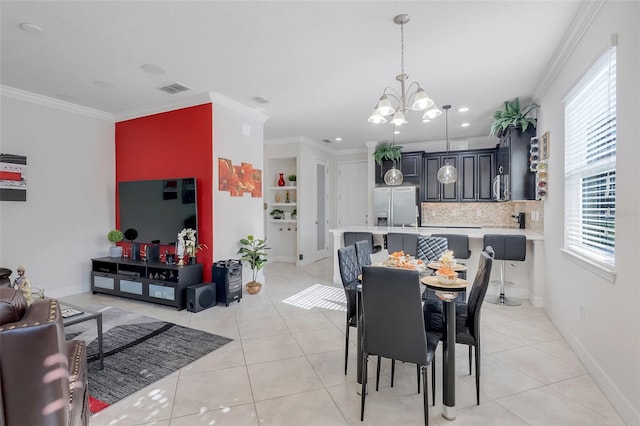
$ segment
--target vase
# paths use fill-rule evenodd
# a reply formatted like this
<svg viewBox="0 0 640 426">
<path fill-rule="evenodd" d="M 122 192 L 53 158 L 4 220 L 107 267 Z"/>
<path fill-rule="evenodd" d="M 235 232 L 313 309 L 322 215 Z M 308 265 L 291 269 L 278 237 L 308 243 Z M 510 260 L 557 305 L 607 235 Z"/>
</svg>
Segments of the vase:
<svg viewBox="0 0 640 426">
<path fill-rule="evenodd" d="M 121 246 L 113 246 L 115 247 L 110 247 L 110 257 L 117 258 L 122 257 L 123 249 L 123 247 Z"/>
<path fill-rule="evenodd" d="M 189 265 L 193 265 L 197 264 L 197 260 L 196 256 L 189 256 L 188 259 L 188 263 Z"/>
<path fill-rule="evenodd" d="M 285 186 L 284 173 L 279 173 L 278 187 L 279 186 Z"/>
<path fill-rule="evenodd" d="M 246 283 L 246 288 L 248 293 L 251 294 L 256 294 L 261 290 L 262 284 L 262 283 L 254 281 L 253 281 Z"/>
</svg>

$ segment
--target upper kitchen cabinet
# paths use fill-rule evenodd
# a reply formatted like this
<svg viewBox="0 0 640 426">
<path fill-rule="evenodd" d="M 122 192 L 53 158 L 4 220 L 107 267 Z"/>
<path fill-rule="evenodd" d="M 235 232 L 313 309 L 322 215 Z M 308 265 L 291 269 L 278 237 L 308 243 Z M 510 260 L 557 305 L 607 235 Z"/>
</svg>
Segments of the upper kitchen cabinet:
<svg viewBox="0 0 640 426">
<path fill-rule="evenodd" d="M 447 162 L 458 169 L 458 155 L 450 153 L 449 155 L 442 153 L 438 154 L 425 154 L 423 159 L 422 192 L 423 195 L 422 200 L 426 202 L 453 201 L 458 201 L 458 183 L 448 184 L 441 184 L 437 179 L 438 170 Z"/>
<path fill-rule="evenodd" d="M 465 202 L 484 201 L 493 201 L 492 187 L 496 172 L 496 149 L 491 149 L 448 153 L 431 153 L 425 154 L 423 159 L 422 200 L 426 202 L 446 202 L 461 201 Z M 448 162 L 458 170 L 458 180 L 452 184 L 441 184 L 437 179 L 437 171 Z"/>
<path fill-rule="evenodd" d="M 535 129 L 530 127 L 524 132 L 518 127 L 510 127 L 501 135 L 496 158 L 496 174 L 505 176 L 508 183 L 509 191 L 509 195 L 508 199 L 515 200 L 535 200 L 535 174 L 529 170 L 529 156 L 530 142 L 531 138 L 535 136 Z"/>
<path fill-rule="evenodd" d="M 403 173 L 404 182 L 419 185 L 420 181 L 422 164 L 422 152 L 408 152 L 402 153 L 402 157 L 399 163 L 396 167 Z M 388 170 L 392 168 L 393 162 L 389 160 L 383 160 L 382 165 L 375 165 L 376 169 L 375 184 L 384 184 L 384 175 Z"/>
<path fill-rule="evenodd" d="M 467 202 L 472 201 L 493 201 L 492 186 L 493 180 L 496 174 L 496 163 L 495 150 L 491 149 L 492 150 L 472 151 L 459 154 L 459 160 L 460 166 L 458 171 L 459 175 L 459 200 Z"/>
</svg>

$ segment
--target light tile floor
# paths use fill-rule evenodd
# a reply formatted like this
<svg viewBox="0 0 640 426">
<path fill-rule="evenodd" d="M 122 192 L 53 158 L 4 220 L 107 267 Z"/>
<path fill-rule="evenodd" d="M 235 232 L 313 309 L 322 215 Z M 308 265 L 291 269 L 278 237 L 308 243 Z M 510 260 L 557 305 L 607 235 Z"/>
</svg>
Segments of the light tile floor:
<svg viewBox="0 0 640 426">
<path fill-rule="evenodd" d="M 406 426 L 423 424 L 422 397 L 416 393 L 415 366 L 400 363 L 396 369 L 396 383 L 393 389 L 389 385 L 390 361 L 383 361 L 380 391 L 369 390 L 364 422 L 360 422 L 360 403 L 355 374 L 355 328 L 351 334 L 348 376 L 344 376 L 344 302 L 338 302 L 343 293 L 341 286 L 332 285 L 332 258 L 301 268 L 285 263 L 272 263 L 267 266 L 265 284 L 258 295 L 244 294 L 242 301 L 226 307 L 222 305 L 196 313 L 104 295 L 80 294 L 63 299 L 79 305 L 98 303 L 118 307 L 179 324 L 230 337 L 234 341 L 91 417 L 91 426 L 152 425 L 170 426 L 213 425 L 259 426 L 358 425 Z M 457 347 L 457 419 L 452 423 L 441 417 L 442 381 L 440 367 L 437 372 L 436 407 L 430 407 L 430 425 L 622 425 L 622 421 L 542 310 L 524 303 L 521 307 L 501 307 L 486 303 L 482 312 L 482 335 L 483 347 L 480 406 L 476 406 L 474 377 L 467 374 L 467 346 Z M 293 298 L 300 304 L 301 295 L 316 296 L 316 300 L 303 307 L 291 305 Z M 437 356 L 439 368 L 442 358 L 440 344 Z M 376 375 L 374 365 L 369 374 Z"/>
</svg>

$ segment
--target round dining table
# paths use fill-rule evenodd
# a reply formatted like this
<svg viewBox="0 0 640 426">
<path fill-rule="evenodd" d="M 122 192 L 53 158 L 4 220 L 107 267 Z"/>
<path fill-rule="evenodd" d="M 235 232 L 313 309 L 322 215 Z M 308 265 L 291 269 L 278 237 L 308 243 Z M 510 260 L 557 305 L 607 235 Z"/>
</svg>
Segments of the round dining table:
<svg viewBox="0 0 640 426">
<path fill-rule="evenodd" d="M 465 291 L 469 284 L 467 280 L 458 278 L 451 284 L 446 284 L 439 282 L 436 276 L 427 276 L 421 278 L 420 282 L 430 289 L 435 290 L 436 296 L 443 301 L 443 319 L 445 331 L 443 335 L 443 405 L 442 416 L 448 420 L 455 420 L 456 416 L 455 403 L 455 356 L 456 334 L 456 315 L 455 302 L 459 292 Z"/>
</svg>

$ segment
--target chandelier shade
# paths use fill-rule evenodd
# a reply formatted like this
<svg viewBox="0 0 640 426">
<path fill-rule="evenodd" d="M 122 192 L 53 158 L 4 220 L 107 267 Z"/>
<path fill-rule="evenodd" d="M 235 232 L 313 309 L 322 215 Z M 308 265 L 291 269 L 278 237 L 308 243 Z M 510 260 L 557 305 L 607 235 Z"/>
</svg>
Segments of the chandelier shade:
<svg viewBox="0 0 640 426">
<path fill-rule="evenodd" d="M 445 125 L 446 147 L 446 152 L 447 154 L 444 159 L 445 163 L 437 172 L 437 179 L 440 183 L 445 184 L 456 183 L 458 175 L 456 168 L 448 163 L 449 142 L 448 133 L 448 112 L 452 105 L 445 105 L 442 107 L 445 111 Z M 442 114 L 441 110 L 438 115 Z"/>
<path fill-rule="evenodd" d="M 368 121 L 375 124 L 382 124 L 387 122 L 387 117 L 392 116 L 391 122 L 397 126 L 407 124 L 406 114 L 411 111 L 432 111 L 429 117 L 425 114 L 423 117 L 423 123 L 442 114 L 433 101 L 417 82 L 407 83 L 409 77 L 404 70 L 404 25 L 409 22 L 410 18 L 408 14 L 402 14 L 394 17 L 394 22 L 401 26 L 401 73 L 395 77 L 400 84 L 400 93 L 389 87 L 385 88 L 382 95 L 379 99 Z"/>
</svg>

